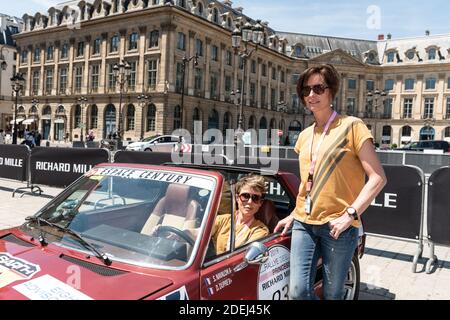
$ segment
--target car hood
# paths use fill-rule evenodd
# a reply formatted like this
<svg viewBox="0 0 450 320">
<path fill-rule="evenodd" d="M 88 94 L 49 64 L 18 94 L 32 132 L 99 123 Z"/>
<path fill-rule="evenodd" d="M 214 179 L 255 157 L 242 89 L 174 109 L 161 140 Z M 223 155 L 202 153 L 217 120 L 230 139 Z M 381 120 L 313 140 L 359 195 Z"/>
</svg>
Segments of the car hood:
<svg viewBox="0 0 450 320">
<path fill-rule="evenodd" d="M 122 270 L 114 268 L 114 261 L 110 268 L 102 264 L 97 264 L 98 260 L 93 256 L 90 260 L 62 254 L 60 248 L 53 245 L 46 247 L 36 246 L 29 244 L 10 234 L 0 240 L 0 300 L 19 300 L 23 299 L 38 300 L 58 299 L 65 300 L 71 299 L 84 300 L 94 299 L 105 300 L 132 300 L 144 298 L 172 285 L 173 281 L 163 277 Z M 144 271 L 141 267 L 140 271 Z"/>
</svg>

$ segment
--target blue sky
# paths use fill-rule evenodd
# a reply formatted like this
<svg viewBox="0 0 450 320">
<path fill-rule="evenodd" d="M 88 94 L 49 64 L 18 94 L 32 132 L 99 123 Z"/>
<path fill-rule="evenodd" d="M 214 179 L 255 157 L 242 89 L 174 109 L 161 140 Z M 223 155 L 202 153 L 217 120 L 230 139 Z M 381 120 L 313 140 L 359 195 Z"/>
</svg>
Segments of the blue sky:
<svg viewBox="0 0 450 320">
<path fill-rule="evenodd" d="M 418 0 L 314 0 L 233 0 L 234 7 L 240 6 L 244 7 L 244 13 L 255 19 L 261 19 L 269 22 L 269 26 L 278 31 L 285 31 L 302 33 L 366 39 L 370 40 L 376 39 L 378 34 L 384 34 L 391 33 L 394 39 L 400 38 L 421 36 L 425 34 L 425 30 L 430 30 L 432 35 L 441 34 L 450 34 L 450 24 L 448 18 L 448 12 L 450 12 L 450 2 L 446 0 L 432 0 L 428 1 Z M 45 12 L 53 4 L 64 1 L 60 0 L 16 0 L 11 4 L 0 9 L 0 12 L 21 17 L 25 13 Z"/>
</svg>

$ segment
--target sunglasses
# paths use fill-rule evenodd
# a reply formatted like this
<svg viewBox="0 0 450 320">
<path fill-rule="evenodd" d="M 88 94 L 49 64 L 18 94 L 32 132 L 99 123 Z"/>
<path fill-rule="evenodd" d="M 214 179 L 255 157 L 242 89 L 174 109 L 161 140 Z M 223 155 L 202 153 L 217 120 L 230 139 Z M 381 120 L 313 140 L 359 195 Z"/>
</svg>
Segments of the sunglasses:
<svg viewBox="0 0 450 320">
<path fill-rule="evenodd" d="M 301 92 L 304 97 L 305 95 L 305 97 L 310 95 L 311 89 L 315 94 L 320 95 L 322 95 L 325 91 L 329 87 L 322 84 L 316 84 L 318 85 L 309 86 L 305 86 L 303 87 Z"/>
<path fill-rule="evenodd" d="M 243 202 L 248 202 L 250 199 L 251 198 L 253 202 L 258 203 L 264 199 L 264 197 L 263 195 L 259 195 L 247 193 L 243 193 L 239 195 L 240 200 Z"/>
</svg>

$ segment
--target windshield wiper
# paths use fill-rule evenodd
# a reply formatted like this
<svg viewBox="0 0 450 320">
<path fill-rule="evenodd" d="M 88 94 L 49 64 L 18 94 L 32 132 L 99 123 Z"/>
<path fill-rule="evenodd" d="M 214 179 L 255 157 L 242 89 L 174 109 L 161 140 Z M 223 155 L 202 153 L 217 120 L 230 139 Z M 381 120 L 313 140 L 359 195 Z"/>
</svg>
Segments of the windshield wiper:
<svg viewBox="0 0 450 320">
<path fill-rule="evenodd" d="M 36 222 L 40 225 L 42 223 L 55 228 L 63 232 L 70 235 L 76 239 L 86 248 L 90 250 L 95 253 L 96 257 L 100 259 L 104 264 L 108 266 L 112 264 L 111 260 L 106 254 L 102 252 L 98 249 L 92 244 L 85 240 L 80 234 L 75 231 L 65 227 L 59 225 L 42 218 L 34 216 L 30 216 L 25 219 L 27 221 Z M 39 240 L 42 245 L 46 245 L 46 242 L 41 233 L 41 235 Z"/>
</svg>

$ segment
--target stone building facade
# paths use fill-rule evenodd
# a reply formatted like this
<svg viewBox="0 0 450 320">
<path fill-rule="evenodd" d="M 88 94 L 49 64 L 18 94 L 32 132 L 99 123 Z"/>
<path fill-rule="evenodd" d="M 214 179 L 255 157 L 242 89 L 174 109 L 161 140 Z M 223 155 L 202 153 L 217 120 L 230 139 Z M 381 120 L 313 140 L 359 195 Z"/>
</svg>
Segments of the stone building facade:
<svg viewBox="0 0 450 320">
<path fill-rule="evenodd" d="M 18 46 L 20 62 L 18 70 L 25 75 L 27 83 L 19 110 L 21 116 L 42 132 L 45 139 L 61 141 L 68 132 L 70 139 L 78 140 L 82 131 L 93 130 L 97 138 L 106 137 L 117 129 L 121 109 L 125 140 L 137 140 L 142 137 L 169 133 L 181 126 L 192 131 L 194 119 L 202 121 L 204 130 L 214 128 L 221 130 L 237 127 L 239 108 L 230 93 L 245 85 L 243 124 L 245 129 L 282 129 L 284 138 L 289 136 L 291 144 L 300 130 L 312 122 L 312 118 L 300 103 L 295 91 L 297 76 L 308 67 L 322 63 L 331 63 L 336 66 L 343 78 L 340 91 L 334 104 L 339 113 L 359 116 L 366 121 L 380 144 L 399 144 L 421 138 L 450 139 L 450 36 L 426 36 L 413 39 L 369 41 L 280 32 L 271 29 L 266 21 L 261 24 L 265 27 L 264 45 L 259 47 L 245 63 L 247 76 L 243 79 L 242 61 L 231 47 L 231 35 L 237 24 L 256 21 L 243 14 L 243 8 L 234 8 L 231 1 L 101 0 L 70 1 L 49 9 L 46 15 L 23 16 L 25 30 L 15 37 Z M 120 93 L 111 68 L 122 60 L 131 64 L 131 75 L 120 102 Z M 196 54 L 200 57 L 196 66 L 192 61 L 186 64 L 183 125 L 181 118 L 181 82 L 184 57 L 190 58 Z M 368 94 L 377 90 L 386 91 L 386 95 Z M 149 99 L 144 102 L 137 97 L 145 93 Z M 88 98 L 84 104 L 79 102 L 80 97 Z"/>
</svg>

